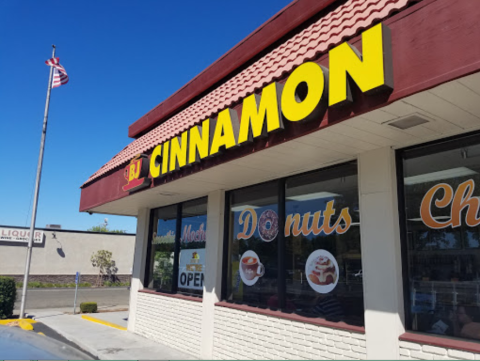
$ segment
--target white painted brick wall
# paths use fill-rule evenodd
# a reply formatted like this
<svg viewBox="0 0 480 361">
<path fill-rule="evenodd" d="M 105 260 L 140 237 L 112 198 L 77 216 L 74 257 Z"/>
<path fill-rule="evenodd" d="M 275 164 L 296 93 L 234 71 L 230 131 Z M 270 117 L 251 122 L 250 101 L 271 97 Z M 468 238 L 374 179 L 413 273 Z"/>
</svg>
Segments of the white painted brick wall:
<svg viewBox="0 0 480 361">
<path fill-rule="evenodd" d="M 202 318 L 202 303 L 198 302 L 179 299 L 165 296 L 143 293 L 139 293 L 137 301 L 135 328 L 136 333 L 150 339 L 199 357 L 200 353 Z"/>
<path fill-rule="evenodd" d="M 304 323 L 223 307 L 215 307 L 214 332 L 214 343 L 213 358 L 218 359 L 268 359 L 281 360 L 286 359 L 305 360 L 338 359 L 344 360 L 351 359 L 366 359 L 365 335 L 346 331 L 332 329 Z"/>
<path fill-rule="evenodd" d="M 440 347 L 420 344 L 411 342 L 400 341 L 400 354 L 402 360 L 473 360 L 475 359 L 480 360 L 480 354 L 452 349 L 448 349 Z"/>
</svg>

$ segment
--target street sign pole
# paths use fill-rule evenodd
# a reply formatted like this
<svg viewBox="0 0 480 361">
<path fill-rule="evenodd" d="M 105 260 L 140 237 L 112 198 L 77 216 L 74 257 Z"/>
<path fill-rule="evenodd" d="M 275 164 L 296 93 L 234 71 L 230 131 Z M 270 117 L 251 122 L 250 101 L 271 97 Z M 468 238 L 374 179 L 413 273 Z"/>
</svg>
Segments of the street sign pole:
<svg viewBox="0 0 480 361">
<path fill-rule="evenodd" d="M 73 313 L 75 316 L 76 307 L 77 295 L 79 282 L 80 276 L 80 272 L 76 272 L 76 276 L 75 283 L 76 284 L 75 293 L 74 304 Z"/>
</svg>

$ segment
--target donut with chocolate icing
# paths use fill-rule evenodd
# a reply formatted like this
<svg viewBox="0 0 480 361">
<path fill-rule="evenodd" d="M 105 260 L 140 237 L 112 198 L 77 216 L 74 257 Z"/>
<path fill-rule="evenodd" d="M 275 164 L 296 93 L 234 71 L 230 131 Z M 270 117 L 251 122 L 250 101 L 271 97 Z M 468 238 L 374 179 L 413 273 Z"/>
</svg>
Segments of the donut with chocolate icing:
<svg viewBox="0 0 480 361">
<path fill-rule="evenodd" d="M 261 215 L 259 219 L 258 228 L 259 234 L 263 241 L 270 242 L 274 240 L 278 233 L 278 214 L 273 210 L 269 209 L 264 211 Z"/>
</svg>

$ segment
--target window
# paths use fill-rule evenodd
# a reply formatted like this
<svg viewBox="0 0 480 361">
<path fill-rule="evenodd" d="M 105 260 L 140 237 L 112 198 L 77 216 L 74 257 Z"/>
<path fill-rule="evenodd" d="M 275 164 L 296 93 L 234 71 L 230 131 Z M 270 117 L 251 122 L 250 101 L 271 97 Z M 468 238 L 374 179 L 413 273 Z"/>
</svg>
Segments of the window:
<svg viewBox="0 0 480 361">
<path fill-rule="evenodd" d="M 363 326 L 363 296 L 357 175 L 356 163 L 350 163 L 342 166 L 301 175 L 229 192 L 228 219 L 226 290 L 224 297 L 227 301 L 298 314 L 308 317 L 319 317 L 335 322 L 340 321 Z"/>
<path fill-rule="evenodd" d="M 229 235 L 230 243 L 228 250 L 229 267 L 227 287 L 232 301 L 263 307 L 267 307 L 269 300 L 278 296 L 277 281 L 277 251 L 278 245 L 276 241 L 278 232 L 278 183 L 274 182 L 236 191 L 230 193 L 231 198 L 230 219 L 231 226 Z"/>
<path fill-rule="evenodd" d="M 179 269 L 178 286 L 178 292 L 186 294 L 202 296 L 203 292 L 204 271 L 205 263 L 206 230 L 207 218 L 207 203 L 205 199 L 198 200 L 184 203 L 182 207 L 182 212 L 181 227 L 182 231 L 180 241 Z"/>
<path fill-rule="evenodd" d="M 456 337 L 480 340 L 480 279 L 478 270 L 480 265 L 480 213 L 480 136 L 468 136 L 459 140 L 447 141 L 439 144 L 420 147 L 400 152 L 403 184 L 403 230 L 405 246 L 404 263 L 407 273 L 405 281 L 407 328 L 411 330 Z"/>
<path fill-rule="evenodd" d="M 305 315 L 322 317 L 332 321 L 345 321 L 352 324 L 363 325 L 363 295 L 357 175 L 356 164 L 327 171 L 321 171 L 288 179 L 286 183 L 286 222 L 285 226 L 286 240 L 286 280 L 287 307 L 293 308 Z"/>
<path fill-rule="evenodd" d="M 200 199 L 152 210 L 151 241 L 148 246 L 147 255 L 147 268 L 145 284 L 147 284 L 149 289 L 169 293 L 178 293 L 202 297 L 205 266 L 205 261 L 207 198 Z"/>
<path fill-rule="evenodd" d="M 158 209 L 153 212 L 154 225 L 153 234 L 151 238 L 151 263 L 152 271 L 149 280 L 148 288 L 168 292 L 173 292 L 173 280 L 174 260 L 176 236 L 177 210 L 177 206 L 171 206 Z"/>
</svg>

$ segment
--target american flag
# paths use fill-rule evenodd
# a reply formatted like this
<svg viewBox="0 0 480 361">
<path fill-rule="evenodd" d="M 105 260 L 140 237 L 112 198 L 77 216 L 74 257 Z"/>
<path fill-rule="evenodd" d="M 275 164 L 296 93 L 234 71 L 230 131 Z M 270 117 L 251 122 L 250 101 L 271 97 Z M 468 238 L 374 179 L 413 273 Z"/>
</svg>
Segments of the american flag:
<svg viewBox="0 0 480 361">
<path fill-rule="evenodd" d="M 56 58 L 52 58 L 46 61 L 45 63 L 49 66 L 55 67 L 54 68 L 54 72 L 53 79 L 52 88 L 58 87 L 67 83 L 68 83 L 69 79 L 67 74 L 63 66 L 61 66 L 59 62 L 59 58 L 58 57 Z"/>
</svg>

